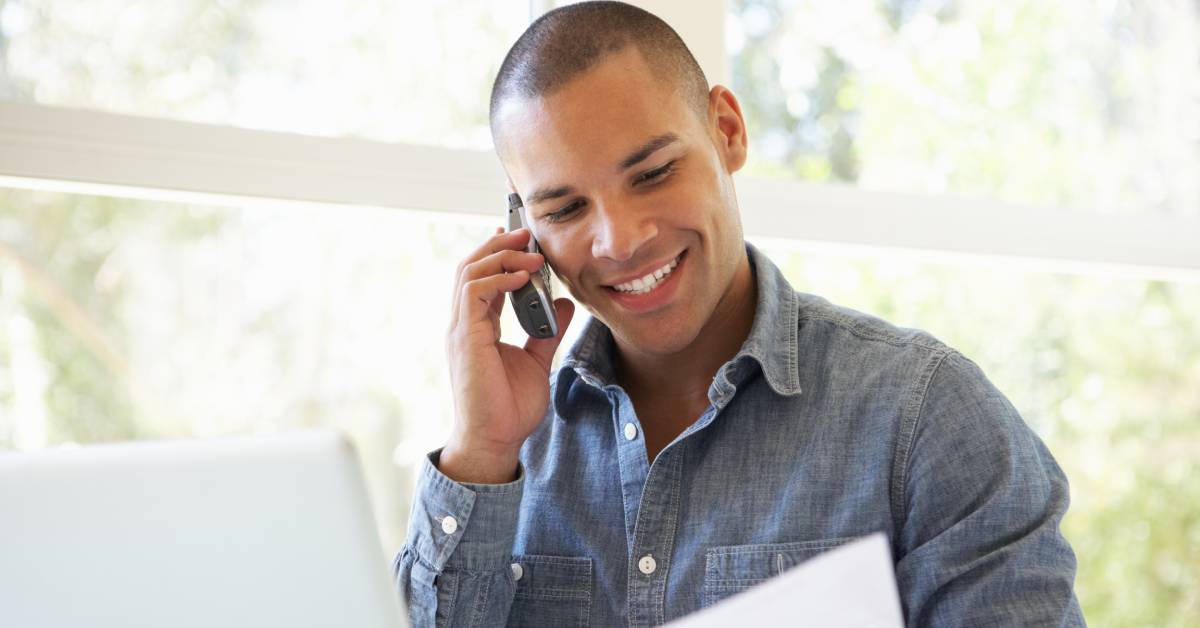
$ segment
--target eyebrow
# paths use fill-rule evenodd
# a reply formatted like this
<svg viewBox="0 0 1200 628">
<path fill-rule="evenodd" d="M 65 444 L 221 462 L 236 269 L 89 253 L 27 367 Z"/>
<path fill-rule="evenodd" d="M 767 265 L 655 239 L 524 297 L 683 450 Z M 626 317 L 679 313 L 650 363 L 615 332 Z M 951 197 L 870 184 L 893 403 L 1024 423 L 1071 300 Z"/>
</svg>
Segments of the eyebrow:
<svg viewBox="0 0 1200 628">
<path fill-rule="evenodd" d="M 677 135 L 671 132 L 655 137 L 621 161 L 617 169 L 617 173 L 622 172 L 643 161 L 656 151 L 666 146 L 679 140 Z"/>
<path fill-rule="evenodd" d="M 525 201 L 525 205 L 530 206 L 546 201 L 566 196 L 574 192 L 574 188 L 570 186 L 560 186 L 552 188 L 543 188 L 531 194 Z"/>
<path fill-rule="evenodd" d="M 674 133 L 667 132 L 650 140 L 624 158 L 618 165 L 616 170 L 618 174 L 642 162 L 655 152 L 675 142 L 679 141 L 679 137 Z M 576 192 L 572 186 L 557 186 L 537 190 L 528 196 L 524 201 L 526 205 L 531 206 L 545 201 L 563 197 Z"/>
</svg>

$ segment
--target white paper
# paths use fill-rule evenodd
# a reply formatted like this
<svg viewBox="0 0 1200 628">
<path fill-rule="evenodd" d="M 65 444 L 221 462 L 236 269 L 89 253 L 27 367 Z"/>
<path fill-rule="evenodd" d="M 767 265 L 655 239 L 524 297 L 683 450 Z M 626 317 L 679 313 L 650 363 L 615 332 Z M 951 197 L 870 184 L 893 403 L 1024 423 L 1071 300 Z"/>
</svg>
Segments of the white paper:
<svg viewBox="0 0 1200 628">
<path fill-rule="evenodd" d="M 726 628 L 732 626 L 818 626 L 824 628 L 860 627 L 904 628 L 888 542 L 882 533 L 876 533 L 817 556 L 763 583 L 704 610 L 668 624 L 671 628 Z"/>
</svg>

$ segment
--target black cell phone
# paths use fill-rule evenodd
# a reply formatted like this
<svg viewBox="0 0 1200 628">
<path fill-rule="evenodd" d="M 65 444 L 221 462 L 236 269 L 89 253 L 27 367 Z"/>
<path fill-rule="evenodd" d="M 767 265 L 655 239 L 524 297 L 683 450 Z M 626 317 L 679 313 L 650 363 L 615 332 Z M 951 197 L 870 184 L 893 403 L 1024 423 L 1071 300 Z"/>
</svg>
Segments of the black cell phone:
<svg viewBox="0 0 1200 628">
<path fill-rule="evenodd" d="M 520 324 L 529 336 L 539 338 L 552 338 L 558 334 L 557 318 L 550 289 L 550 273 L 548 264 L 544 264 L 539 272 L 530 275 L 530 280 L 522 287 L 510 293 L 510 299 Z M 521 199 L 518 194 L 508 194 L 507 227 L 510 232 L 523 227 L 528 227 Z M 531 234 L 527 248 L 528 252 L 539 254 L 540 250 L 531 230 Z"/>
</svg>

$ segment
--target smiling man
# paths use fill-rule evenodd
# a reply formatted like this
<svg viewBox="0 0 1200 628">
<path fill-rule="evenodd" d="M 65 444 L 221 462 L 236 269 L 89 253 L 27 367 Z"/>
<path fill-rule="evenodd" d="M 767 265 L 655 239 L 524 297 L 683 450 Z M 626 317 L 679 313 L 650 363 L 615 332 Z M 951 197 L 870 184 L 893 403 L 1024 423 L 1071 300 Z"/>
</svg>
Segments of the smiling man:
<svg viewBox="0 0 1200 628">
<path fill-rule="evenodd" d="M 882 530 L 891 541 L 905 616 L 910 625 L 1082 625 L 1073 590 L 1074 556 L 1058 528 L 1068 502 L 1066 479 L 1042 443 L 973 363 L 935 339 L 794 291 L 770 260 L 744 241 L 732 175 L 746 162 L 747 130 L 737 99 L 724 86 L 709 87 L 698 65 L 670 27 L 647 12 L 616 2 L 579 3 L 549 12 L 530 26 L 509 52 L 494 84 L 491 105 L 492 134 L 512 190 L 520 195 L 544 257 L 524 252 L 529 230 L 494 234 L 460 264 L 447 342 L 456 415 L 452 439 L 423 466 L 407 543 L 396 561 L 397 577 L 419 626 L 650 626 L 693 612 L 849 539 Z M 575 313 L 570 300 L 557 300 L 560 336 L 515 346 L 500 343 L 499 316 L 506 293 L 522 286 L 546 262 L 592 317 L 556 372 L 551 373 L 552 357 Z"/>
</svg>

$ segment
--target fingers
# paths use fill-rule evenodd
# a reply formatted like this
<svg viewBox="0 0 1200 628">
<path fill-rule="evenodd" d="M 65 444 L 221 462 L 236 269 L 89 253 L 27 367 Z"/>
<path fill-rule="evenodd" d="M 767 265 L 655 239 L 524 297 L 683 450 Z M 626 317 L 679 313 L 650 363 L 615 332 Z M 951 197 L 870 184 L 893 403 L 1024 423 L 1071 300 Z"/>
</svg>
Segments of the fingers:
<svg viewBox="0 0 1200 628">
<path fill-rule="evenodd" d="M 513 250 L 500 250 L 465 266 L 462 271 L 460 281 L 465 282 L 505 272 L 514 272 L 518 270 L 524 270 L 531 273 L 539 270 L 544 262 L 542 254 Z"/>
<path fill-rule="evenodd" d="M 468 326 L 475 322 L 490 319 L 493 305 L 497 300 L 502 299 L 505 293 L 516 290 L 529 281 L 529 271 L 517 270 L 474 279 L 463 284 L 458 301 L 460 305 L 460 316 L 457 323 Z"/>
<path fill-rule="evenodd" d="M 509 232 L 500 227 L 496 227 L 496 232 L 465 258 L 459 267 L 459 276 L 465 267 L 485 257 L 498 251 L 507 249 L 522 250 L 526 247 L 530 233 L 527 228 L 522 228 Z"/>
<path fill-rule="evenodd" d="M 554 338 L 541 339 L 530 337 L 524 345 L 524 349 L 529 353 L 549 372 L 552 365 L 553 356 L 564 336 L 566 330 L 573 318 L 575 311 L 575 305 L 570 299 L 564 298 L 555 299 L 554 305 L 557 315 L 558 333 Z"/>
<path fill-rule="evenodd" d="M 545 261 L 540 255 L 527 253 L 524 249 L 530 236 L 529 230 L 523 228 L 508 233 L 498 227 L 495 233 L 462 261 L 456 270 L 456 282 L 451 311 L 451 321 L 458 321 L 460 316 L 462 288 L 465 283 L 482 277 L 520 270 L 531 272 L 537 271 Z"/>
<path fill-rule="evenodd" d="M 465 266 L 462 270 L 460 278 L 460 286 L 481 279 L 507 273 L 511 274 L 520 271 L 530 274 L 538 271 L 544 263 L 544 258 L 539 254 L 533 254 L 522 251 L 510 250 L 501 250 Z M 497 299 L 492 303 L 494 315 L 498 316 L 503 305 L 503 299 Z"/>
</svg>

